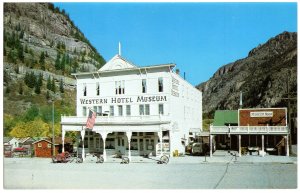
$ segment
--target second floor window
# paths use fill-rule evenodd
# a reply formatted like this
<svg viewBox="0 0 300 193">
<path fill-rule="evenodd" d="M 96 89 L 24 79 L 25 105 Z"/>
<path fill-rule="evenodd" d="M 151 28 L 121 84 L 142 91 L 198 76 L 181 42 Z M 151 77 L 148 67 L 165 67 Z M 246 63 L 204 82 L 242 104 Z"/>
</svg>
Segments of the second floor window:
<svg viewBox="0 0 300 193">
<path fill-rule="evenodd" d="M 98 97 L 100 94 L 100 87 L 99 83 L 96 83 L 96 93 Z"/>
<path fill-rule="evenodd" d="M 131 115 L 131 106 L 130 105 L 126 105 L 126 115 L 129 116 Z"/>
<path fill-rule="evenodd" d="M 147 88 L 146 79 L 142 79 L 142 93 L 146 93 L 147 92 Z"/>
<path fill-rule="evenodd" d="M 102 113 L 102 106 L 98 106 L 97 109 L 97 115 L 101 115 Z"/>
<path fill-rule="evenodd" d="M 139 105 L 139 111 L 140 115 L 150 115 L 150 105 L 148 104 L 141 104 L 143 105 Z"/>
<path fill-rule="evenodd" d="M 163 78 L 161 77 L 159 78 L 158 79 L 158 90 L 159 92 L 163 92 Z"/>
<path fill-rule="evenodd" d="M 119 116 L 123 116 L 123 106 L 122 105 L 118 105 L 118 114 Z"/>
<path fill-rule="evenodd" d="M 115 81 L 115 93 L 116 95 L 121 94 L 125 94 L 125 81 L 124 80 L 122 81 Z"/>
<path fill-rule="evenodd" d="M 114 106 L 110 106 L 110 116 L 114 116 Z"/>
<path fill-rule="evenodd" d="M 159 104 L 159 114 L 163 115 L 164 113 L 164 108 L 163 104 Z"/>
<path fill-rule="evenodd" d="M 87 116 L 87 107 L 83 107 L 82 112 L 82 114 L 84 117 Z"/>
</svg>

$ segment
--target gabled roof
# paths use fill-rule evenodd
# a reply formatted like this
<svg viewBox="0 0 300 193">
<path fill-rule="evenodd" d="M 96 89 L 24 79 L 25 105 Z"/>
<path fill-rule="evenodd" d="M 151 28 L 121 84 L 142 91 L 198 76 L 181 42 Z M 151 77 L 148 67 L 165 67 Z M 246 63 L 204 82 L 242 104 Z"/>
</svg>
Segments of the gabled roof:
<svg viewBox="0 0 300 193">
<path fill-rule="evenodd" d="M 228 126 L 229 124 L 232 125 L 238 125 L 238 111 L 236 110 L 218 110 L 215 112 L 213 125 L 216 126 Z"/>
<path fill-rule="evenodd" d="M 28 140 L 30 139 L 34 140 L 30 137 L 25 137 L 27 138 L 18 138 L 18 142 L 20 143 L 24 143 Z"/>
<path fill-rule="evenodd" d="M 41 139 L 39 140 L 38 140 L 32 143 L 33 144 L 43 141 L 45 141 L 51 144 L 52 144 L 52 142 L 47 140 L 48 139 Z"/>
<path fill-rule="evenodd" d="M 138 67 L 136 66 L 123 58 L 119 55 L 117 54 L 102 67 L 98 70 L 99 72 L 108 71 L 116 70 L 127 69 L 134 69 Z"/>
</svg>

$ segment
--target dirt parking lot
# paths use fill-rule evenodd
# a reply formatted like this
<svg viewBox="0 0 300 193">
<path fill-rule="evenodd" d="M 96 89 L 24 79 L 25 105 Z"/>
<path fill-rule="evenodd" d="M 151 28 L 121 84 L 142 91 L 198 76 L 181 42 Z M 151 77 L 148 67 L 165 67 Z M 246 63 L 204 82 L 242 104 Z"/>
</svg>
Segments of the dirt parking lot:
<svg viewBox="0 0 300 193">
<path fill-rule="evenodd" d="M 154 161 L 125 164 L 121 164 L 118 162 L 114 162 L 99 164 L 92 162 L 87 162 L 80 164 L 75 163 L 55 164 L 51 163 L 50 159 L 34 158 L 4 158 L 4 188 L 9 189 L 212 189 L 219 188 L 223 189 L 246 188 L 261 188 L 263 189 L 286 188 L 290 189 L 297 188 L 297 164 L 289 163 L 237 163 L 233 162 L 225 163 L 194 162 L 191 161 L 186 163 L 170 161 L 170 164 L 158 164 Z M 196 159 L 198 158 L 187 158 L 185 159 Z"/>
</svg>

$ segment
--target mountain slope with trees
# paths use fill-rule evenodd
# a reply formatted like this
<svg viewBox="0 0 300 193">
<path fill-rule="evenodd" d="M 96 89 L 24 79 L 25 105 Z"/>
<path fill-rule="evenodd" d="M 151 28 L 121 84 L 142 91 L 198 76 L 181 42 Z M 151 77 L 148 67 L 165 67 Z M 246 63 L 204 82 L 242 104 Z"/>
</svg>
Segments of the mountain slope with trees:
<svg viewBox="0 0 300 193">
<path fill-rule="evenodd" d="M 74 78 L 70 73 L 93 71 L 99 69 L 105 62 L 104 58 L 102 57 L 71 19 L 67 13 L 50 3 L 4 3 L 4 15 L 3 19 L 4 31 L 3 54 L 4 62 L 3 71 L 4 77 L 3 81 L 4 105 L 4 136 L 28 137 L 50 136 L 51 123 L 52 119 L 52 100 L 55 106 L 55 121 L 56 135 L 60 134 L 60 127 L 59 123 L 61 114 L 75 114 L 76 83 Z"/>
</svg>

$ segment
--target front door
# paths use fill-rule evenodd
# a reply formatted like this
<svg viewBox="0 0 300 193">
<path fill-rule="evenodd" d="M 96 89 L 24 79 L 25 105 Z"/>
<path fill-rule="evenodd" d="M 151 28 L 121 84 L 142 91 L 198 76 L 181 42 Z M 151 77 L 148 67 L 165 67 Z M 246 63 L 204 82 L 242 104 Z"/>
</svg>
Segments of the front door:
<svg viewBox="0 0 300 193">
<path fill-rule="evenodd" d="M 125 151 L 126 149 L 125 145 L 125 141 L 124 137 L 118 137 L 117 140 L 116 151 L 122 153 L 120 154 L 125 155 Z"/>
</svg>

